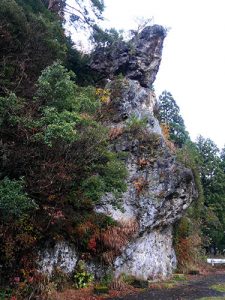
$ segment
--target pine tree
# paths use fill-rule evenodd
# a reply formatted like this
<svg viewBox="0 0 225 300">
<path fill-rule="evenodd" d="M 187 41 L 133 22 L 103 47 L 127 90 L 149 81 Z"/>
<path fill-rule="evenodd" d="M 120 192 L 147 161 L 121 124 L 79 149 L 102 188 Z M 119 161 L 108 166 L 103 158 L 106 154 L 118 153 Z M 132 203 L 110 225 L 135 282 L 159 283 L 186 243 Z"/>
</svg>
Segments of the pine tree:
<svg viewBox="0 0 225 300">
<path fill-rule="evenodd" d="M 203 217 L 204 221 L 204 225 L 203 230 L 204 234 L 210 238 L 210 245 L 215 249 L 223 250 L 225 243 L 225 239 L 224 235 L 225 227 L 225 174 L 224 169 L 223 150 L 221 156 L 218 148 L 214 142 L 210 139 L 204 139 L 201 135 L 198 139 L 196 144 L 200 155 L 199 169 L 200 171 L 201 179 L 205 197 L 205 203 L 206 213 Z"/>
<path fill-rule="evenodd" d="M 182 147 L 184 144 L 189 138 L 188 132 L 186 130 L 183 118 L 180 114 L 180 110 L 178 106 L 171 93 L 167 91 L 163 91 L 161 95 L 159 97 L 159 118 L 161 123 L 164 124 L 169 127 L 169 130 L 170 138 L 178 147 Z"/>
</svg>

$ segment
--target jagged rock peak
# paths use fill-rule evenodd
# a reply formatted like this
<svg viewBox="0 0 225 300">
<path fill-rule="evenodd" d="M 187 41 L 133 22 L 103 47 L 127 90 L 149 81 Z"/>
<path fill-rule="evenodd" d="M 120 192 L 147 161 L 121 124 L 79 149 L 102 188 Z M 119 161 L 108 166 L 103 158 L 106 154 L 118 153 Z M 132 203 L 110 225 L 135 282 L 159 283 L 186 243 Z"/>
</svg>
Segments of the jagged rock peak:
<svg viewBox="0 0 225 300">
<path fill-rule="evenodd" d="M 125 77 L 136 80 L 144 87 L 151 87 L 154 81 L 160 65 L 162 55 L 163 43 L 164 39 L 166 36 L 166 29 L 162 26 L 156 25 L 146 27 L 138 34 L 129 41 L 128 42 L 122 41 L 117 42 L 113 45 L 111 47 L 97 48 L 93 54 L 90 67 L 101 74 L 102 78 L 108 78 L 112 79 L 115 75 L 123 74 Z"/>
</svg>

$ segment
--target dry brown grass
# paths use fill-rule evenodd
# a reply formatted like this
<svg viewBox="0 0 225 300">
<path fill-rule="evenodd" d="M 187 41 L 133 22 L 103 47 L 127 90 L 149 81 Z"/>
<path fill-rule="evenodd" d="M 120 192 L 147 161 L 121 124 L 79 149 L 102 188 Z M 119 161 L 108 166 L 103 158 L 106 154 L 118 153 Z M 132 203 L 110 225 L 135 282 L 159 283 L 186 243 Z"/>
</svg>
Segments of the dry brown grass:
<svg viewBox="0 0 225 300">
<path fill-rule="evenodd" d="M 114 140 L 123 134 L 123 130 L 124 131 L 123 127 L 119 126 L 121 127 L 114 127 L 110 128 L 109 134 L 109 138 L 110 140 Z"/>
<path fill-rule="evenodd" d="M 111 265 L 114 259 L 114 258 L 120 254 L 124 246 L 127 245 L 137 231 L 138 229 L 138 224 L 136 220 L 132 219 L 130 220 L 122 220 L 117 226 L 111 227 L 107 229 L 100 234 L 100 240 L 103 246 L 107 249 L 103 254 L 102 256 L 105 262 Z"/>
<path fill-rule="evenodd" d="M 161 124 L 160 125 L 160 126 L 162 130 L 162 134 L 163 134 L 166 146 L 174 153 L 176 152 L 176 147 L 174 143 L 170 140 L 170 129 L 168 124 L 163 123 Z"/>
<path fill-rule="evenodd" d="M 144 191 L 148 186 L 148 182 L 144 177 L 140 177 L 136 179 L 133 182 L 135 188 L 137 193 L 137 195 L 139 195 L 144 192 Z"/>
</svg>

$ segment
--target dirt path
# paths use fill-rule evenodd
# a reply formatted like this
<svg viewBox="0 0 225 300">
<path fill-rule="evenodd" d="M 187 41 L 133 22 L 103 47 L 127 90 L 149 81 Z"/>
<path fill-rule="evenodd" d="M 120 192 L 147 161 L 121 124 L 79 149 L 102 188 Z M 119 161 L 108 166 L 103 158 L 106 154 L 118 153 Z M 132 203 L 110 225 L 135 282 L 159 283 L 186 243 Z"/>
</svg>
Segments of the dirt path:
<svg viewBox="0 0 225 300">
<path fill-rule="evenodd" d="M 123 296 L 125 297 L 110 298 L 107 300 L 162 300 L 181 300 L 188 299 L 190 300 L 195 299 L 199 299 L 205 297 L 210 297 L 206 299 L 215 299 L 211 297 L 221 297 L 217 299 L 225 299 L 225 292 L 219 292 L 212 289 L 211 290 L 211 286 L 215 284 L 225 283 L 225 273 L 221 274 L 215 274 L 206 276 L 198 277 L 197 279 L 186 282 L 184 282 L 173 288 L 167 289 L 154 289 L 148 290 L 138 294 Z"/>
</svg>

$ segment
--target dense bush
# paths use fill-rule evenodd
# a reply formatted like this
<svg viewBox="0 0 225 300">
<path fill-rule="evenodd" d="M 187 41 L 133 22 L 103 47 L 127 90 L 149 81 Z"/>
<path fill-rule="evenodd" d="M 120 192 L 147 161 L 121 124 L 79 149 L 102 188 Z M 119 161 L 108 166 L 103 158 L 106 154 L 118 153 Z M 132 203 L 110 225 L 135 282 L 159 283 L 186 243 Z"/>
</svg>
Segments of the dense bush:
<svg viewBox="0 0 225 300">
<path fill-rule="evenodd" d="M 17 180 L 11 180 L 7 177 L 0 181 L 0 213 L 1 217 L 3 220 L 11 218 L 23 218 L 31 209 L 35 209 L 37 207 L 34 201 L 29 198 L 27 193 L 25 192 L 24 191 L 24 183 L 23 179 Z"/>
<path fill-rule="evenodd" d="M 5 215 L 16 216 L 18 220 L 17 227 L 7 228 L 8 238 L 2 239 L 2 258 L 7 268 L 3 272 L 8 272 L 15 261 L 20 268 L 23 264 L 33 265 L 30 261 L 24 258 L 28 250 L 45 241 L 55 240 L 65 238 L 75 243 L 81 251 L 93 253 L 90 242 L 93 234 L 99 232 L 103 225 L 95 216 L 93 209 L 94 204 L 99 202 L 105 193 L 110 193 L 114 194 L 113 204 L 117 205 L 122 192 L 126 191 L 126 177 L 127 173 L 124 163 L 120 160 L 118 155 L 110 151 L 110 142 L 108 129 L 96 120 L 97 109 L 101 106 L 101 102 L 93 87 L 78 87 L 72 79 L 72 73 L 67 71 L 61 64 L 57 62 L 45 69 L 37 82 L 37 92 L 29 103 L 19 99 L 12 94 L 8 97 L 1 97 L 1 115 L 2 121 L 0 129 L 2 136 L 2 142 L 0 146 L 1 164 L 1 176 L 5 177 L 1 185 L 2 193 L 1 212 Z M 27 226 L 24 219 L 31 208 L 31 229 L 27 230 Z M 84 223 L 91 228 L 87 231 L 82 231 L 78 228 Z M 35 199 L 39 209 L 33 209 L 37 206 L 29 199 Z M 17 179 L 10 181 L 6 176 Z M 17 180 L 24 175 L 24 181 Z M 26 182 L 26 192 L 22 190 Z M 35 256 L 35 251 L 31 252 Z M 21 243 L 22 239 L 25 243 Z"/>
</svg>

